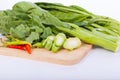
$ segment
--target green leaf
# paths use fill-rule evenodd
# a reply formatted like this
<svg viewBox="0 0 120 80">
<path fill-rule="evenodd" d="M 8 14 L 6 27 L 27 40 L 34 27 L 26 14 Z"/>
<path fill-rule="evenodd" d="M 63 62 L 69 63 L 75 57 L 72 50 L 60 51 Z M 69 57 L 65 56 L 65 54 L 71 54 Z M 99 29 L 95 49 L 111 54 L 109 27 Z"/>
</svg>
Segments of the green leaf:
<svg viewBox="0 0 120 80">
<path fill-rule="evenodd" d="M 27 41 L 31 43 L 35 40 L 38 40 L 39 38 L 39 33 L 34 32 L 30 32 L 32 33 L 26 38 L 26 42 Z"/>
<path fill-rule="evenodd" d="M 42 39 L 46 39 L 48 36 L 52 35 L 52 31 L 50 27 L 46 27 L 48 28 L 45 28 L 42 35 L 41 36 Z"/>
<path fill-rule="evenodd" d="M 26 35 L 25 34 L 30 30 L 27 31 L 24 25 L 22 24 L 16 27 L 17 28 L 12 28 L 11 26 L 10 31 L 10 33 L 13 37 L 21 39 L 24 39 Z"/>
<path fill-rule="evenodd" d="M 35 4 L 39 5 L 38 6 L 46 10 L 59 19 L 66 22 L 67 21 L 68 22 L 72 22 L 81 21 L 85 19 L 89 16 L 91 16 L 83 10 L 74 9 L 74 8 L 70 6 L 66 6 L 54 3 L 43 2 L 39 2 Z"/>
<path fill-rule="evenodd" d="M 30 28 L 32 31 L 39 33 L 39 34 L 43 32 L 43 29 L 37 26 L 34 26 Z"/>
</svg>

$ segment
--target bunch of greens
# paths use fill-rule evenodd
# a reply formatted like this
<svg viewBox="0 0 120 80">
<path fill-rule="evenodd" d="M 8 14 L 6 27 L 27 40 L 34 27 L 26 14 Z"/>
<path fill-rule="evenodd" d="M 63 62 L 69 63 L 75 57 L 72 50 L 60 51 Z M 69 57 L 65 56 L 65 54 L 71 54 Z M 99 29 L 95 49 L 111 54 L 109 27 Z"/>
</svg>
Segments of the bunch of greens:
<svg viewBox="0 0 120 80">
<path fill-rule="evenodd" d="M 120 34 L 120 23 L 117 21 L 107 17 L 99 16 L 93 14 L 80 7 L 76 6 L 64 6 L 60 4 L 46 3 L 36 3 L 36 4 L 28 2 L 23 1 L 17 3 L 13 6 L 12 10 L 5 10 L 0 12 L 0 33 L 4 34 L 6 36 L 10 39 L 17 38 L 17 39 L 27 41 L 31 43 L 32 44 L 34 44 L 41 41 L 46 39 L 47 37 L 51 35 L 55 35 L 61 32 L 66 34 L 69 38 L 69 36 L 74 36 L 78 38 L 87 43 L 89 43 L 100 46 L 104 48 L 112 51 L 116 51 L 118 47 L 119 38 Z"/>
<path fill-rule="evenodd" d="M 78 32 L 76 32 L 76 34 L 79 33 L 77 34 L 81 33 L 80 29 L 81 30 L 85 32 L 83 33 L 79 36 L 76 37 L 78 37 L 82 40 L 88 43 L 90 43 L 101 46 L 102 47 L 109 50 L 116 51 L 118 49 L 120 38 L 119 39 L 120 35 L 120 22 L 117 21 L 111 18 L 103 16 L 96 15 L 79 6 L 73 5 L 69 6 L 65 6 L 61 4 L 57 3 L 49 3 L 43 2 L 40 2 L 36 3 L 38 6 L 46 10 L 62 21 L 72 23 L 78 26 L 79 26 Z M 109 47 L 107 46 L 111 46 L 111 48 Z M 84 35 L 84 39 L 83 37 Z M 85 37 L 86 35 L 86 39 Z M 90 34 L 87 34 L 88 33 Z"/>
<path fill-rule="evenodd" d="M 117 21 L 108 17 L 96 15 L 88 11 L 81 7 L 74 5 L 69 6 L 65 6 L 61 4 L 49 3 L 41 2 L 36 3 L 38 6 L 46 10 L 52 14 L 59 19 L 65 22 L 68 22 L 73 23 L 79 26 L 79 27 L 83 27 L 89 29 L 89 30 L 93 30 L 94 28 L 94 31 L 97 27 L 98 30 L 97 31 L 105 33 L 111 35 L 116 36 L 120 36 L 120 22 Z"/>
</svg>

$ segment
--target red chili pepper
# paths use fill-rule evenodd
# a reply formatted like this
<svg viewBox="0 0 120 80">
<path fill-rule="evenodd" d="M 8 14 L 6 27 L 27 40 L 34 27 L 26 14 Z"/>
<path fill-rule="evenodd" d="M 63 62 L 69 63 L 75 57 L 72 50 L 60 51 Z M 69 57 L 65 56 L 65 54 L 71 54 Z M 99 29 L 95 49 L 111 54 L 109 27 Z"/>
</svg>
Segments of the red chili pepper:
<svg viewBox="0 0 120 80">
<path fill-rule="evenodd" d="M 23 50 L 25 50 L 23 45 L 10 45 L 7 47 L 11 48 Z"/>
<path fill-rule="evenodd" d="M 23 50 L 26 50 L 30 55 L 31 53 L 31 48 L 29 44 L 26 44 L 22 45 L 10 45 L 7 47 L 11 48 Z"/>
<path fill-rule="evenodd" d="M 30 55 L 31 53 L 31 48 L 29 44 L 25 44 L 25 49 Z"/>
</svg>

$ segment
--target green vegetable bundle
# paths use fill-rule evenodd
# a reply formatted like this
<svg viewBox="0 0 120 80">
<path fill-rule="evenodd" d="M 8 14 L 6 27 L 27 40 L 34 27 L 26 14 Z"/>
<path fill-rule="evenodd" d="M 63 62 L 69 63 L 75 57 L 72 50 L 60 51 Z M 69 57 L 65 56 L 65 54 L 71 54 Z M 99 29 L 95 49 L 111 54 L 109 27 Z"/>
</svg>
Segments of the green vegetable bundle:
<svg viewBox="0 0 120 80">
<path fill-rule="evenodd" d="M 13 6 L 12 10 L 8 10 L 0 11 L 0 33 L 8 37 L 8 39 L 12 41 L 15 38 L 29 42 L 32 44 L 43 41 L 44 40 L 49 36 L 51 35 L 55 35 L 62 32 L 63 33 L 67 35 L 67 37 L 75 36 L 76 37 L 87 43 L 88 43 L 100 46 L 104 48 L 112 51 L 116 51 L 118 49 L 120 33 L 120 23 L 117 21 L 113 19 L 107 17 L 101 16 L 96 15 L 80 7 L 76 6 L 65 6 L 60 4 L 46 3 L 40 3 L 40 2 L 35 4 L 33 3 L 23 1 L 17 3 Z"/>
<path fill-rule="evenodd" d="M 61 4 L 55 3 L 37 2 L 39 3 L 36 3 L 38 6 L 46 10 L 62 21 L 72 23 L 71 25 L 76 27 L 79 26 L 78 31 L 75 31 L 77 32 L 73 34 L 73 35 L 79 38 L 85 42 L 100 46 L 106 49 L 114 51 L 118 51 L 117 50 L 119 46 L 120 36 L 120 22 L 117 21 L 111 18 L 103 16 L 96 15 L 79 6 L 73 5 L 69 6 L 65 6 Z M 76 25 L 73 25 L 74 24 Z"/>
</svg>

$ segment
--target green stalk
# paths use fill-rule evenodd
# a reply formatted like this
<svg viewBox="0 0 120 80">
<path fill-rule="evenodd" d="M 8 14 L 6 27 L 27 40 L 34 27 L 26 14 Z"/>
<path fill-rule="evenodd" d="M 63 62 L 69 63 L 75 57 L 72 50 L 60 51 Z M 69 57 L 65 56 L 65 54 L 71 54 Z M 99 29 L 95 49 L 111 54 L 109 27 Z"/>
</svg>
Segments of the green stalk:
<svg viewBox="0 0 120 80">
<path fill-rule="evenodd" d="M 116 31 L 117 35 L 118 33 L 120 37 L 120 22 L 111 18 L 103 16 L 99 16 L 97 14 L 95 19 L 98 24 L 101 22 L 104 22 L 104 25 L 106 25 L 105 28 L 112 30 L 116 30 L 114 32 Z M 106 26 L 107 26 L 108 27 L 106 27 Z"/>
<path fill-rule="evenodd" d="M 55 53 L 62 47 L 56 46 L 54 43 L 52 46 L 52 52 Z"/>
<path fill-rule="evenodd" d="M 56 35 L 52 48 L 52 52 L 56 52 L 62 47 L 64 42 L 66 39 L 66 35 L 64 33 L 60 33 Z"/>
<path fill-rule="evenodd" d="M 73 30 L 68 29 L 63 27 L 57 27 L 57 29 L 62 30 L 60 31 L 66 32 L 72 35 L 73 36 L 75 36 L 79 38 L 83 41 L 87 43 L 94 44 L 94 45 L 98 45 L 104 48 L 115 52 L 118 48 L 118 46 L 119 44 L 110 40 L 106 39 L 104 37 L 103 38 L 101 33 L 101 36 L 96 35 L 89 31 L 85 29 L 80 27 L 78 28 L 78 26 L 76 25 L 74 25 L 74 28 L 76 26 L 77 27 L 76 31 L 75 29 Z"/>
<path fill-rule="evenodd" d="M 33 43 L 33 47 L 38 48 L 43 48 L 42 42 L 38 42 L 34 44 Z"/>
<path fill-rule="evenodd" d="M 111 35 L 116 36 L 120 36 L 118 34 L 114 32 L 109 29 L 104 27 L 97 24 L 93 24 L 95 23 L 91 24 L 93 26 L 97 28 L 102 29 L 100 30 Z"/>
<path fill-rule="evenodd" d="M 106 34 L 102 32 L 98 31 L 92 27 L 91 26 L 87 26 L 86 28 L 91 30 L 94 35 L 99 36 L 112 41 L 116 43 L 119 43 L 120 39 L 119 37 L 114 36 Z M 108 36 L 109 36 L 109 37 L 108 38 Z"/>
<path fill-rule="evenodd" d="M 48 36 L 46 40 L 43 41 L 43 48 L 44 46 L 47 50 L 51 50 L 53 43 L 53 42 L 55 38 L 55 36 Z"/>
</svg>

